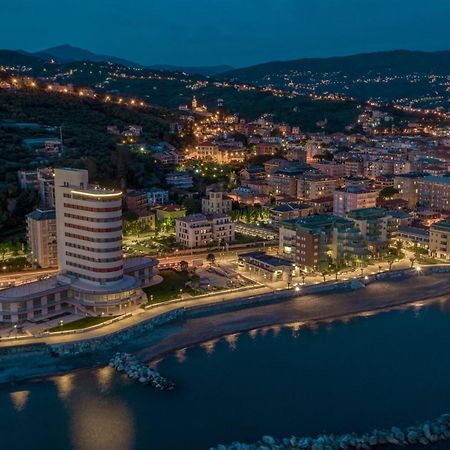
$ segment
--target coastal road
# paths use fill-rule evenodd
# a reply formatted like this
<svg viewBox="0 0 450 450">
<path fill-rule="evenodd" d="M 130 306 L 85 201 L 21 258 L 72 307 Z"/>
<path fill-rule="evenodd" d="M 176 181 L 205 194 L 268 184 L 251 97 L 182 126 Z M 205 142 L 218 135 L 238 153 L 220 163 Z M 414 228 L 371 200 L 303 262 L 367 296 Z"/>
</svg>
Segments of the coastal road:
<svg viewBox="0 0 450 450">
<path fill-rule="evenodd" d="M 448 273 L 430 275 L 418 274 L 400 281 L 380 281 L 370 284 L 366 288 L 350 292 L 340 293 L 326 293 L 303 296 L 301 292 L 293 299 L 274 304 L 254 307 L 207 317 L 186 320 L 182 328 L 183 332 L 170 336 L 151 350 L 151 356 L 164 352 L 166 348 L 172 347 L 176 348 L 216 336 L 263 326 L 301 321 L 320 320 L 366 311 L 381 309 L 425 299 L 450 295 L 450 278 Z M 106 335 L 137 324 L 143 321 L 182 306 L 186 307 L 215 304 L 219 304 L 227 300 L 240 299 L 272 292 L 268 287 L 260 286 L 249 290 L 215 294 L 210 296 L 193 298 L 160 304 L 110 325 L 77 334 L 55 335 L 46 335 L 38 338 L 32 337 L 20 340 L 0 340 L 0 347 L 22 344 L 42 343 L 53 344 L 85 340 Z"/>
<path fill-rule="evenodd" d="M 414 307 L 418 308 L 426 304 L 439 301 L 448 306 L 448 301 L 450 297 L 450 278 L 448 273 L 430 275 L 417 275 L 402 280 L 392 281 L 381 281 L 373 283 L 363 289 L 350 292 L 309 295 L 299 296 L 291 300 L 235 311 L 203 317 L 194 318 L 184 321 L 182 325 L 174 324 L 164 337 L 152 343 L 137 354 L 145 360 L 151 360 L 171 351 L 234 333 L 238 333 L 252 329 L 270 326 L 278 326 L 284 324 L 293 324 L 296 328 L 306 323 L 318 321 L 347 320 L 354 315 L 361 315 L 367 317 L 383 310 L 395 307 Z"/>
</svg>

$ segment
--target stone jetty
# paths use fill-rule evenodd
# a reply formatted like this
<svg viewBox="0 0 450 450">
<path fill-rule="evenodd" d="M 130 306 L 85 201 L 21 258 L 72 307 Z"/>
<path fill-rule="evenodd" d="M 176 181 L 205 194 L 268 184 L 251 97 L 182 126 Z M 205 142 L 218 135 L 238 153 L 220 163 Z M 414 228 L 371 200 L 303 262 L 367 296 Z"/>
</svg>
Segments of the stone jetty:
<svg viewBox="0 0 450 450">
<path fill-rule="evenodd" d="M 325 434 L 314 437 L 300 437 L 292 436 L 288 438 L 278 439 L 267 435 L 262 437 L 260 441 L 250 444 L 235 442 L 229 445 L 219 445 L 209 450 L 294 450 L 298 449 L 305 450 L 341 450 L 364 449 L 376 449 L 388 446 L 391 448 L 394 446 L 425 446 L 450 439 L 450 414 L 444 414 L 434 420 L 425 422 L 418 425 L 405 428 L 393 427 L 390 429 L 376 430 L 362 435 L 352 434 L 335 435 L 331 434 L 327 435 Z"/>
<path fill-rule="evenodd" d="M 114 368 L 119 372 L 127 373 L 128 377 L 139 382 L 140 383 L 152 386 L 160 390 L 170 390 L 174 389 L 175 385 L 174 383 L 161 376 L 156 370 L 148 366 L 142 362 L 136 357 L 128 353 L 116 353 L 110 361 L 108 365 Z"/>
</svg>

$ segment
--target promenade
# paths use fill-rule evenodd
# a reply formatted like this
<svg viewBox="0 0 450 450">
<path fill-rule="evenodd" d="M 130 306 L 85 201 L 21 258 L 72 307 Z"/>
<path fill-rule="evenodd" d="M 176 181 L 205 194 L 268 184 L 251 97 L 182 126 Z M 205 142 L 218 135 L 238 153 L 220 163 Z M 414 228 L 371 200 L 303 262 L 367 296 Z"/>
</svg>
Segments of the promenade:
<svg viewBox="0 0 450 450">
<path fill-rule="evenodd" d="M 238 309 L 218 307 L 211 311 L 198 315 L 197 310 L 203 308 L 195 308 L 195 313 L 187 313 L 185 319 L 171 322 L 138 335 L 114 348 L 105 347 L 96 352 L 84 354 L 73 354 L 57 358 L 53 358 L 42 348 L 30 353 L 11 353 L 0 357 L 0 383 L 67 372 L 85 367 L 100 366 L 106 364 L 112 352 L 117 351 L 135 352 L 141 359 L 149 361 L 160 357 L 169 352 L 222 337 L 250 330 L 265 327 L 277 327 L 288 324 L 297 328 L 319 322 L 338 320 L 348 321 L 353 316 L 369 316 L 381 311 L 399 307 L 412 307 L 417 308 L 438 302 L 447 309 L 450 296 L 450 280 L 449 273 L 424 273 L 409 271 L 407 275 L 401 278 L 375 281 L 362 288 L 353 291 L 327 292 L 307 294 L 290 290 L 292 297 L 280 301 L 253 305 Z M 55 344 L 79 342 L 84 340 L 102 337 L 135 325 L 181 307 L 231 305 L 234 299 L 242 299 L 242 293 L 236 292 L 225 295 L 218 295 L 179 301 L 158 306 L 114 324 L 78 334 L 62 335 L 28 339 L 21 343 L 31 344 L 36 343 Z M 252 296 L 267 293 L 267 288 L 251 289 Z M 1 347 L 10 346 L 19 342 L 1 342 Z M 286 291 L 280 291 L 271 296 L 283 295 Z M 224 301 L 224 297 L 232 302 Z"/>
</svg>

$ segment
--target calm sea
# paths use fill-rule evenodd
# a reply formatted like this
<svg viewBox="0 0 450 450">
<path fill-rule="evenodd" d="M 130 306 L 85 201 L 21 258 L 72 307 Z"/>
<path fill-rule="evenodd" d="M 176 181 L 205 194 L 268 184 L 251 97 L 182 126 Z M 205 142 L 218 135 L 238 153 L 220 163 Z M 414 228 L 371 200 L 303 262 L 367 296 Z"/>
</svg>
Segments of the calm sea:
<svg viewBox="0 0 450 450">
<path fill-rule="evenodd" d="M 443 303 L 416 310 L 396 311 L 352 319 L 349 323 L 336 322 L 311 328 L 295 326 L 266 329 L 230 336 L 171 354 L 158 363 L 159 372 L 178 383 L 174 392 L 159 392 L 132 382 L 108 368 L 82 371 L 37 382 L 16 385 L 0 390 L 0 447 L 5 449 L 88 450 L 119 450 L 136 449 L 149 450 L 206 449 L 210 446 L 235 441 L 253 442 L 265 434 L 282 437 L 294 434 L 300 436 L 328 433 L 365 432 L 377 427 L 405 426 L 450 412 L 450 306 Z M 449 442 L 432 448 L 450 448 Z"/>
</svg>

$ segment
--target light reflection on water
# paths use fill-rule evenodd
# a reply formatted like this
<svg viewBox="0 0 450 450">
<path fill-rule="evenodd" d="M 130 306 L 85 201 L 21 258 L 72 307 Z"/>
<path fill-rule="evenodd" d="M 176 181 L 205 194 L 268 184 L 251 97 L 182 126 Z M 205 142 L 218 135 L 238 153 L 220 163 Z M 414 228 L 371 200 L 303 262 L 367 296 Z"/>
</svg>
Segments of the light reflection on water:
<svg viewBox="0 0 450 450">
<path fill-rule="evenodd" d="M 67 375 L 58 376 L 53 378 L 56 386 L 59 398 L 63 401 L 68 399 L 74 387 L 73 382 L 75 374 L 65 374 Z"/>
<path fill-rule="evenodd" d="M 109 367 L 73 373 L 26 385 L 0 390 L 0 434 L 5 448 L 60 450 L 201 450 L 217 444 L 238 440 L 251 442 L 266 434 L 280 436 L 354 432 L 362 433 L 377 427 L 406 426 L 450 411 L 450 392 L 447 388 L 450 371 L 450 323 L 449 302 L 441 302 L 425 309 L 422 304 L 379 315 L 363 314 L 353 319 L 345 318 L 312 326 L 299 322 L 284 326 L 272 326 L 243 333 L 237 333 L 174 352 L 155 362 L 160 372 L 178 384 L 174 392 L 159 392 L 134 382 Z"/>
<path fill-rule="evenodd" d="M 24 391 L 20 391 L 12 392 L 10 393 L 10 397 L 16 411 L 20 412 L 21 411 L 25 408 L 29 397 L 30 391 L 26 390 Z"/>
<path fill-rule="evenodd" d="M 129 408 L 123 400 L 114 399 L 107 401 L 99 397 L 89 398 L 84 397 L 78 401 L 71 404 L 70 434 L 72 442 L 77 450 L 91 450 L 95 448 L 98 450 L 124 450 L 133 449 L 135 436 L 133 416 Z"/>
</svg>

